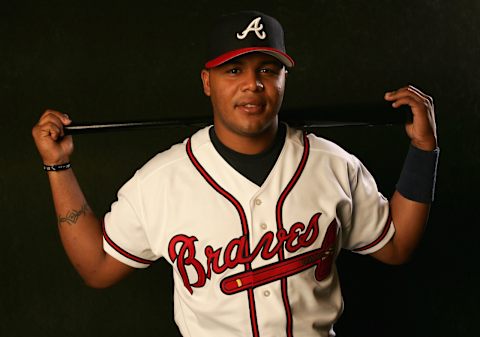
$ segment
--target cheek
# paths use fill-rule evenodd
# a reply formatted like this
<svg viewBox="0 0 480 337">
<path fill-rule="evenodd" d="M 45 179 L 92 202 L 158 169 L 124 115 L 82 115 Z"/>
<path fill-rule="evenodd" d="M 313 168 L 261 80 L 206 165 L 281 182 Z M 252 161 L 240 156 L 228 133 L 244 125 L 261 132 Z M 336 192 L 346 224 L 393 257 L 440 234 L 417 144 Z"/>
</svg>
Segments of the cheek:
<svg viewBox="0 0 480 337">
<path fill-rule="evenodd" d="M 232 101 L 232 100 L 234 96 L 235 90 L 233 86 L 223 83 L 215 83 L 215 85 L 211 87 L 211 97 L 214 98 L 217 103 L 222 104 L 227 104 Z"/>
<path fill-rule="evenodd" d="M 277 100 L 280 105 L 282 103 L 285 87 L 285 81 L 284 79 L 280 80 L 274 82 L 272 86 L 272 90 L 271 97 L 274 97 L 276 101 Z"/>
<path fill-rule="evenodd" d="M 221 91 L 215 90 L 211 90 L 211 98 L 214 103 L 220 103 L 223 99 L 224 96 Z"/>
<path fill-rule="evenodd" d="M 281 77 L 276 83 L 276 88 L 280 95 L 283 95 L 285 88 L 285 77 Z"/>
<path fill-rule="evenodd" d="M 211 90 L 211 94 L 210 97 L 213 109 L 217 112 L 221 113 L 225 111 L 228 108 L 229 104 L 229 97 L 225 91 L 226 90 L 221 90 L 220 88 L 216 88 Z"/>
</svg>

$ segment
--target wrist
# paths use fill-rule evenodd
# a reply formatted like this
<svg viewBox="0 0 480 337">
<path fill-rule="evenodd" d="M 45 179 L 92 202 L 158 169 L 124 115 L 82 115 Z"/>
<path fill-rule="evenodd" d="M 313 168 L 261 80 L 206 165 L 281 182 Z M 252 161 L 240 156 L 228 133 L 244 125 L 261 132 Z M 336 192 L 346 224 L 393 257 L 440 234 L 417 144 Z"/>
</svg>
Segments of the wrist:
<svg viewBox="0 0 480 337">
<path fill-rule="evenodd" d="M 435 150 L 438 146 L 436 140 L 434 139 L 426 141 L 421 141 L 411 140 L 411 145 L 416 148 L 421 150 L 430 152 Z"/>
<path fill-rule="evenodd" d="M 48 166 L 60 165 L 71 162 L 70 161 L 70 159 L 67 155 L 66 157 L 52 159 L 48 158 L 42 158 L 43 160 L 43 165 Z"/>
<path fill-rule="evenodd" d="M 48 172 L 52 172 L 61 171 L 67 170 L 71 168 L 71 163 L 69 162 L 65 162 L 65 163 L 53 165 L 48 165 L 44 164 L 43 167 L 44 171 Z"/>
<path fill-rule="evenodd" d="M 415 201 L 423 203 L 429 203 L 433 202 L 439 151 L 438 147 L 431 151 L 420 149 L 411 144 L 409 149 L 398 181 L 396 185 L 396 190 L 406 198 Z"/>
</svg>

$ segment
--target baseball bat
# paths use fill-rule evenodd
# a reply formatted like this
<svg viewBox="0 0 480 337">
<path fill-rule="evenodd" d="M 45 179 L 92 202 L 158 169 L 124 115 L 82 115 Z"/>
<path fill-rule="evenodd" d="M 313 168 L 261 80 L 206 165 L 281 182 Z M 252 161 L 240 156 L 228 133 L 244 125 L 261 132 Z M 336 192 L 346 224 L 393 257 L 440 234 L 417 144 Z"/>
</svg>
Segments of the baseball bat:
<svg viewBox="0 0 480 337">
<path fill-rule="evenodd" d="M 386 126 L 403 124 L 411 120 L 411 113 L 408 107 L 402 107 L 395 109 L 390 104 L 369 104 L 365 105 L 320 107 L 316 108 L 303 108 L 282 110 L 279 115 L 279 119 L 294 127 L 303 128 L 317 128 L 332 127 L 355 126 Z M 94 122 L 74 123 L 64 128 L 66 135 L 71 135 L 95 133 L 111 131 L 118 131 L 151 128 L 176 127 L 195 127 L 199 128 L 212 124 L 213 120 L 212 116 L 199 116 L 195 117 L 169 118 L 157 120 L 129 121 L 103 122 Z"/>
</svg>

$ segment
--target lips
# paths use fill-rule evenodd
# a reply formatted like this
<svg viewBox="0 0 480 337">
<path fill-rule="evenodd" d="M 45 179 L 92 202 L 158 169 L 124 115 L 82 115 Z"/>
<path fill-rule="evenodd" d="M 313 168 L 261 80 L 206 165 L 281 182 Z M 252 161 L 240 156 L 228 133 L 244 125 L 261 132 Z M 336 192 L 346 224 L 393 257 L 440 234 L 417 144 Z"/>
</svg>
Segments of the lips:
<svg viewBox="0 0 480 337">
<path fill-rule="evenodd" d="M 265 107 L 265 102 L 261 100 L 244 100 L 246 101 L 241 101 L 236 104 L 235 103 L 235 108 L 241 109 L 243 111 L 250 113 L 257 113 L 262 112 Z"/>
</svg>

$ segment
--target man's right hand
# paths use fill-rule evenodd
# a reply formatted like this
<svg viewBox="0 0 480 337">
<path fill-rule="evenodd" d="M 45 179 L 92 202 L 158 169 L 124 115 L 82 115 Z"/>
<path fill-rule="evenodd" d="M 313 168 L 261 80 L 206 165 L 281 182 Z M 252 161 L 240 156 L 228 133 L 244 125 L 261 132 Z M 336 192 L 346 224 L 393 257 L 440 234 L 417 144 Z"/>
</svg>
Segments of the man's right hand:
<svg viewBox="0 0 480 337">
<path fill-rule="evenodd" d="M 69 125 L 71 121 L 67 114 L 52 110 L 46 110 L 42 115 L 37 123 L 32 130 L 32 134 L 36 145 L 44 164 L 47 165 L 58 165 L 66 163 L 70 161 L 70 157 L 74 148 L 72 136 L 65 136 L 64 131 L 64 126 Z"/>
</svg>

